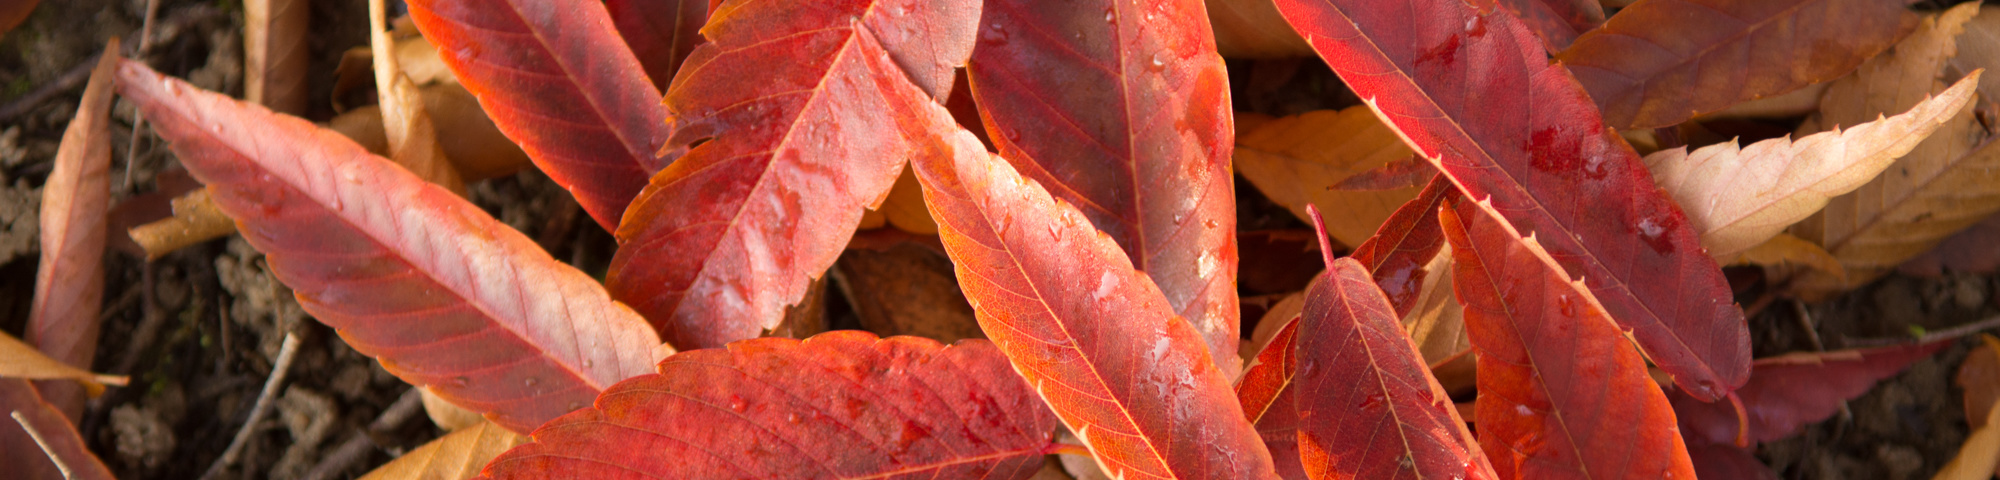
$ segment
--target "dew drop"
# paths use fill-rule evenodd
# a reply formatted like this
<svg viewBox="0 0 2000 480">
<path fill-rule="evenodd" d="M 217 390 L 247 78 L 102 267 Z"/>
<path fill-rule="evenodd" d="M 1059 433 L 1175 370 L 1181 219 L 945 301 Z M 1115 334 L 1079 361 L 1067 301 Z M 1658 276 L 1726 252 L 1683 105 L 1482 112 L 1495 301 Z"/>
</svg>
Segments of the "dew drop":
<svg viewBox="0 0 2000 480">
<path fill-rule="evenodd" d="M 1384 395 L 1378 392 L 1369 394 L 1365 396 L 1357 407 L 1366 410 L 1374 410 L 1382 407 L 1386 400 Z"/>
<path fill-rule="evenodd" d="M 1098 285 L 1093 292 L 1093 299 L 1101 299 L 1109 297 L 1113 294 L 1120 283 L 1120 279 L 1110 270 L 1106 270 L 1102 274 Z"/>
<path fill-rule="evenodd" d="M 1157 72 L 1163 70 L 1165 67 L 1165 59 L 1160 53 L 1156 52 L 1151 56 L 1148 70 Z"/>
<path fill-rule="evenodd" d="M 572 411 L 581 409 L 585 407 L 585 403 L 582 401 L 573 401 L 569 404 L 568 409 Z"/>
<path fill-rule="evenodd" d="M 1560 294 L 1557 299 L 1559 309 L 1562 315 L 1566 317 L 1576 317 L 1574 304 L 1575 302 L 1569 294 Z"/>
<path fill-rule="evenodd" d="M 1530 409 L 1524 405 L 1518 405 L 1518 403 L 1515 407 L 1515 413 L 1520 416 L 1532 416 L 1534 412 Z"/>
<path fill-rule="evenodd" d="M 534 377 L 528 377 L 523 380 L 524 387 L 531 388 L 535 387 L 539 384 L 539 379 Z"/>
<path fill-rule="evenodd" d="M 586 358 L 582 360 L 582 366 L 586 368 L 590 368 L 594 366 L 594 360 Z"/>
<path fill-rule="evenodd" d="M 1205 227 L 1212 229 L 1218 227 L 1218 223 L 1214 219 L 1204 220 Z"/>
<path fill-rule="evenodd" d="M 1114 9 L 1107 7 L 1104 13 L 1104 17 L 1106 22 L 1110 24 L 1116 24 L 1116 18 Z"/>
<path fill-rule="evenodd" d="M 460 376 L 452 379 L 451 381 L 451 385 L 457 388 L 467 388 L 471 383 L 469 378 L 464 376 Z"/>
<path fill-rule="evenodd" d="M 801 417 L 796 413 L 789 413 L 787 416 L 787 421 L 792 424 L 800 424 L 802 421 Z"/>
<path fill-rule="evenodd" d="M 729 401 L 729 408 L 736 413 L 742 413 L 746 411 L 748 406 L 747 401 L 739 395 L 732 394 Z"/>
<path fill-rule="evenodd" d="M 1009 36 L 1003 25 L 999 23 L 992 23 L 982 32 L 981 37 L 983 41 L 997 45 L 1003 45 L 1008 42 Z"/>
</svg>

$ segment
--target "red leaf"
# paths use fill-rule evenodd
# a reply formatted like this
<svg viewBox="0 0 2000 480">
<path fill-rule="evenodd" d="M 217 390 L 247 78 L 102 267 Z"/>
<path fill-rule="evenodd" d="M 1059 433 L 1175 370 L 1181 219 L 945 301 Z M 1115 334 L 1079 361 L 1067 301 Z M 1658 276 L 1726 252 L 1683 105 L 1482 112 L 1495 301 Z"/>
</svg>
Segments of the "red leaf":
<svg viewBox="0 0 2000 480">
<path fill-rule="evenodd" d="M 486 215 L 476 206 L 363 149 L 335 132 L 163 77 L 137 62 L 126 61 L 119 69 L 119 93 L 139 107 L 194 177 L 208 185 L 218 206 L 236 220 L 246 240 L 264 254 L 278 279 L 292 288 L 305 311 L 336 330 L 356 350 L 379 359 L 389 372 L 520 433 L 585 404 L 607 385 L 647 371 L 661 342 L 640 317 L 607 296 L 589 276 L 553 259 L 529 238 Z"/>
<path fill-rule="evenodd" d="M 1227 73 L 1215 47 L 1202 0 L 1049 2 L 1034 0 L 991 0 L 986 2 L 978 44 L 967 71 L 990 137 L 1003 158 L 1064 201 L 1079 208 L 1094 226 L 1112 236 L 1139 270 L 1156 282 L 1175 312 L 1197 328 L 1227 375 L 1236 375 L 1240 312 L 1234 282 L 1238 263 L 1231 159 L 1234 146 Z"/>
<path fill-rule="evenodd" d="M 1753 444 L 1786 438 L 1795 434 L 1806 424 L 1824 420 L 1838 411 L 1843 402 L 1866 393 L 1880 380 L 1896 375 L 1914 362 L 1927 358 L 1952 342 L 1946 340 L 1924 344 L 1818 353 L 1798 353 L 1756 360 L 1750 380 L 1737 392 L 1747 417 L 1747 424 L 1741 424 L 1733 406 L 1727 402 L 1703 403 L 1679 392 L 1669 395 L 1684 435 L 1692 443 L 1735 444 L 1740 427 L 1747 426 L 1745 439 Z"/>
<path fill-rule="evenodd" d="M 1461 0 L 1278 0 L 1279 8 L 1341 78 L 1414 148 L 1437 165 L 1470 199 L 1489 200 L 1518 231 L 1536 235 L 1570 278 L 1582 278 L 1613 318 L 1630 330 L 1652 359 L 1683 387 L 1707 399 L 1718 398 L 1746 381 L 1750 359 L 1747 327 L 1718 266 L 1708 258 L 1682 212 L 1652 182 L 1635 152 L 1604 126 L 1588 97 L 1561 65 L 1550 65 L 1537 41 L 1510 14 L 1478 12 Z"/>
<path fill-rule="evenodd" d="M 1252 423 L 1273 457 L 1276 469 L 1282 479 L 1308 479 L 1299 453 L 1298 434 L 1299 418 L 1291 383 L 1297 370 L 1296 337 L 1299 326 L 1298 316 L 1287 321 L 1249 365 L 1235 387 L 1237 396 L 1248 421 Z"/>
<path fill-rule="evenodd" d="M 591 0 L 507 0 L 498 2 L 466 0 L 409 0 L 411 17 L 461 83 L 475 96 L 499 129 L 518 144 L 553 181 L 572 192 L 581 206 L 605 229 L 615 231 L 625 208 L 645 184 L 645 179 L 668 163 L 654 155 L 666 139 L 666 112 L 660 108 L 660 93 L 649 85 L 645 70 L 621 40 L 602 2 Z"/>
<path fill-rule="evenodd" d="M 1541 39 L 1548 52 L 1555 53 L 1567 48 L 1583 34 L 1593 30 L 1605 23 L 1606 15 L 1598 0 L 1497 0 L 1497 4 L 1505 8 Z M 1488 3 L 1494 0 L 1480 0 Z"/>
<path fill-rule="evenodd" d="M 50 458 L 52 449 L 70 470 L 68 478 L 72 480 L 112 480 L 116 478 L 89 449 L 70 419 L 54 405 L 45 402 L 30 381 L 12 378 L 0 378 L 0 412 L 9 412 L 0 416 L 0 461 L 4 459 L 8 478 L 22 480 L 62 480 L 67 477 Z M 24 429 L 23 423 L 33 427 L 41 439 L 40 443 Z M 23 417 L 18 420 L 8 415 L 16 412 Z"/>
<path fill-rule="evenodd" d="M 1855 70 L 1864 61 L 1888 49 L 1916 24 L 1916 16 L 1897 0 L 1642 0 L 1625 7 L 1600 29 L 1583 35 L 1557 56 L 1602 108 L 1605 123 L 1617 129 L 1639 129 L 1674 126 L 1700 114 L 1716 112 L 1742 102 L 1778 95 L 1812 84 L 1832 80 Z"/>
<path fill-rule="evenodd" d="M 711 42 L 697 48 L 666 98 L 676 129 L 666 153 L 677 162 L 656 176 L 627 213 L 628 223 L 616 232 L 620 245 L 606 283 L 616 297 L 631 304 L 680 348 L 706 348 L 757 336 L 779 324 L 785 306 L 800 301 L 810 281 L 832 265 L 860 221 L 864 208 L 880 204 L 913 150 L 912 139 L 952 120 L 926 117 L 939 91 L 911 87 L 949 88 L 952 64 L 961 63 L 970 50 L 978 3 L 965 1 L 885 0 L 791 1 L 725 3 L 705 30 Z"/>
<path fill-rule="evenodd" d="M 1273 478 L 1272 460 L 1231 394 L 1228 377 L 1215 366 L 1201 334 L 1175 316 L 1162 291 L 1134 267 L 1116 243 L 1095 229 L 1078 209 L 1051 196 L 1039 183 L 1027 180 L 1002 160 L 987 152 L 969 132 L 959 130 L 912 159 L 930 211 L 982 328 L 1072 430 L 1085 441 L 1108 476 L 1126 478 Z M 946 116 L 940 106 L 932 115 Z"/>
<path fill-rule="evenodd" d="M 619 33 L 643 67 L 647 76 L 658 90 L 665 91 L 671 83 L 682 62 L 702 40 L 699 31 L 708 19 L 707 1 L 701 0 L 605 0 L 605 7 Z"/>
<path fill-rule="evenodd" d="M 1479 396 L 1475 406 L 1480 442 L 1502 478 L 1552 479 L 1565 478 L 1696 478 L 1666 397 L 1647 374 L 1646 362 L 1576 283 L 1548 265 L 1536 238 L 1526 239 L 1481 209 L 1490 207 L 1467 201 L 1456 201 L 1439 215 L 1456 260 L 1454 286 L 1465 308 L 1465 321 L 1476 352 Z"/>
<path fill-rule="evenodd" d="M 1712 444 L 1695 444 L 1688 447 L 1691 459 L 1699 479 L 1704 480 L 1780 480 L 1778 476 L 1749 452 L 1732 446 Z"/>
<path fill-rule="evenodd" d="M 36 277 L 34 295 L 25 334 L 27 342 L 53 359 L 87 370 L 95 356 L 100 328 L 99 317 L 104 289 L 104 257 L 110 188 L 109 171 L 111 152 L 110 113 L 119 42 L 115 39 L 109 42 L 92 72 L 76 114 L 66 128 L 51 171 L 43 188 L 40 219 L 42 249 Z M 85 398 L 83 390 L 71 381 L 42 382 L 42 397 L 74 422 L 80 422 Z M 4 428 L 7 419 L 0 419 L 0 428 Z"/>
<path fill-rule="evenodd" d="M 535 442 L 517 447 L 488 464 L 481 478 L 687 478 L 691 479 L 924 478 L 1026 479 L 1040 469 L 1057 420 L 1011 370 L 998 350 L 984 340 L 963 340 L 948 347 L 918 336 L 880 339 L 861 331 L 836 331 L 804 340 L 765 338 L 731 343 L 727 348 L 682 352 L 661 362 L 658 373 L 627 380 L 606 390 L 593 407 L 560 418 L 533 432 Z"/>
<path fill-rule="evenodd" d="M 1357 247 L 1350 256 L 1365 266 L 1393 306 L 1397 318 L 1407 315 L 1418 299 L 1426 274 L 1425 265 L 1439 253 L 1445 243 L 1437 218 L 1439 208 L 1448 200 L 1458 198 L 1458 191 L 1443 175 L 1433 175 L 1430 181 L 1417 196 L 1398 208 L 1370 238 Z"/>
<path fill-rule="evenodd" d="M 1306 471 L 1314 478 L 1392 478 L 1408 474 L 1419 478 L 1460 479 L 1497 479 L 1450 400 L 1402 329 L 1394 310 L 1362 264 L 1348 257 L 1333 262 L 1325 278 L 1306 293 L 1306 305 L 1298 323 L 1295 391 L 1299 448 Z"/>
</svg>

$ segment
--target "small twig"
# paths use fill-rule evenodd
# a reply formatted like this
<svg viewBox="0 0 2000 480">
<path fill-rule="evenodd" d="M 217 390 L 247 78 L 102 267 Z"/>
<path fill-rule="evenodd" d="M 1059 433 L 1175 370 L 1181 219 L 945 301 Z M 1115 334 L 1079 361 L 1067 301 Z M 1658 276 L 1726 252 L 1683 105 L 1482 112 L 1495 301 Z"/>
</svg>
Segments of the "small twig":
<svg viewBox="0 0 2000 480">
<path fill-rule="evenodd" d="M 270 408 L 272 399 L 283 382 L 291 364 L 296 355 L 300 341 L 295 333 L 287 333 L 272 367 L 272 371 L 251 410 L 249 417 L 238 431 L 233 439 L 220 458 L 215 461 L 200 478 L 204 480 L 213 478 L 222 471 L 235 463 L 244 446 L 257 430 L 257 426 Z"/>
<path fill-rule="evenodd" d="M 377 446 L 372 437 L 376 435 L 384 435 L 397 429 L 422 410 L 422 394 L 418 388 L 410 388 L 398 400 L 383 411 L 369 426 L 365 431 L 354 433 L 341 445 L 324 456 L 321 462 L 301 478 L 305 480 L 324 480 L 333 478 L 346 471 L 354 464 L 364 459 Z"/>
<path fill-rule="evenodd" d="M 1872 338 L 1846 339 L 1845 344 L 1852 348 L 1861 348 L 1887 346 L 1914 343 L 1928 343 L 1934 341 L 1961 337 L 1981 331 L 2000 327 L 2000 316 L 1986 319 L 1941 330 L 1928 331 L 1924 335 L 1908 337 Z"/>
<path fill-rule="evenodd" d="M 1088 448 L 1082 445 L 1054 442 L 1043 448 L 1043 454 L 1054 454 L 1078 456 L 1088 458 L 1095 458 Z"/>
<path fill-rule="evenodd" d="M 130 190 L 133 185 L 132 178 L 135 164 L 137 159 L 140 136 L 145 126 L 145 118 L 138 114 L 138 108 L 136 104 L 132 107 L 134 111 L 134 120 L 128 142 L 127 154 L 123 178 L 123 185 L 126 190 Z M 142 23 L 140 38 L 136 45 L 136 49 L 131 57 L 143 60 L 150 51 L 153 37 L 152 33 L 159 7 L 159 0 L 148 0 L 144 17 Z"/>
<path fill-rule="evenodd" d="M 1791 302 L 1795 314 L 1795 319 L 1805 333 L 1810 344 L 1816 352 L 1825 352 L 1825 347 L 1821 339 L 1816 330 L 1816 324 L 1813 320 L 1807 307 L 1801 300 L 1793 299 Z"/>
<path fill-rule="evenodd" d="M 11 416 L 44 452 L 51 462 L 54 463 L 65 479 L 71 479 L 75 478 L 72 467 L 67 464 L 61 455 L 57 454 L 55 448 L 41 431 L 19 410 L 15 410 L 10 413 Z"/>
<path fill-rule="evenodd" d="M 157 274 L 153 262 L 142 263 L 141 302 L 143 310 L 141 323 L 136 327 L 130 339 L 131 343 L 116 368 L 111 373 L 126 375 L 132 375 L 134 370 L 154 341 L 158 331 L 165 322 L 167 315 L 160 311 L 155 286 Z"/>
<path fill-rule="evenodd" d="M 99 55 L 92 55 L 61 75 L 54 81 L 24 95 L 12 102 L 0 108 L 0 121 L 5 121 L 26 113 L 52 98 L 65 93 L 72 89 L 81 86 L 88 77 L 92 69 L 98 62 Z"/>
</svg>

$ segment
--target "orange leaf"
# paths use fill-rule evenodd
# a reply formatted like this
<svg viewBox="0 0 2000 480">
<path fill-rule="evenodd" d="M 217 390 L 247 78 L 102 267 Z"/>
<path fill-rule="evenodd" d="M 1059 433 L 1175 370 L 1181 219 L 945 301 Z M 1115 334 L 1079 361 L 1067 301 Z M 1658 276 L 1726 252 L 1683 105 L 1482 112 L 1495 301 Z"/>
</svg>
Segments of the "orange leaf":
<svg viewBox="0 0 2000 480">
<path fill-rule="evenodd" d="M 1054 3 L 1034 0 L 986 0 L 979 42 L 967 69 L 983 121 L 1002 158 L 1062 200 L 1080 209 L 1096 228 L 1107 233 L 1166 296 L 1171 308 L 1199 331 L 1227 376 L 1239 372 L 1234 357 L 1240 335 L 1236 277 L 1235 206 L 1230 168 L 1233 134 L 1227 73 L 1215 46 L 1202 0 L 1166 0 L 1145 3 L 1105 0 Z"/>
<path fill-rule="evenodd" d="M 560 418 L 533 432 L 534 443 L 514 448 L 488 464 L 481 478 L 579 478 L 796 479 L 965 478 L 1026 479 L 1040 469 L 1055 426 L 1055 418 L 1009 368 L 1000 352 L 984 340 L 965 340 L 949 346 L 913 336 L 879 339 L 863 331 L 837 331 L 804 340 L 765 338 L 735 342 L 724 348 L 682 352 L 661 362 L 658 374 L 631 379 L 606 390 L 593 407 Z"/>
<path fill-rule="evenodd" d="M 1272 459 L 1232 396 L 1227 377 L 1215 364 L 1200 332 L 1176 316 L 1162 291 L 1144 274 L 1136 270 L 1116 243 L 1093 227 L 1080 210 L 1060 200 L 984 149 L 973 135 L 962 130 L 938 140 L 934 150 L 914 157 L 913 163 L 961 285 L 973 305 L 981 327 L 1079 438 L 1083 439 L 1107 474 L 1124 478 L 1273 478 Z"/>
<path fill-rule="evenodd" d="M 939 5 L 913 0 L 844 0 L 834 3 L 791 1 L 730 3 L 715 11 L 705 33 L 711 42 L 697 48 L 666 98 L 675 129 L 665 153 L 676 162 L 655 176 L 627 213 L 628 223 L 616 231 L 620 244 L 605 284 L 616 297 L 634 306 L 677 347 L 706 348 L 757 336 L 778 326 L 785 306 L 799 302 L 812 279 L 819 276 L 836 260 L 867 208 L 880 205 L 913 149 L 912 140 L 933 128 L 929 121 L 951 126 L 951 118 L 925 118 L 941 89 L 951 85 L 951 64 L 961 63 L 971 47 L 977 2 L 951 1 Z"/>
<path fill-rule="evenodd" d="M 1615 479 L 1695 478 L 1688 454 L 1676 429 L 1674 411 L 1648 374 L 1645 360 L 1583 290 L 1583 286 L 1553 267 L 1536 238 L 1522 238 L 1511 227 L 1480 210 L 1489 206 L 1459 200 L 1441 212 L 1440 219 L 1456 260 L 1454 285 L 1465 306 L 1465 322 L 1478 353 L 1478 398 L 1476 406 L 1480 442 L 1502 478 L 1551 479 L 1574 478 Z"/>
<path fill-rule="evenodd" d="M 1600 28 L 1585 34 L 1558 56 L 1602 108 L 1606 125 L 1622 130 L 1673 126 L 1697 115 L 1719 111 L 1741 102 L 1782 94 L 1811 84 L 1831 80 L 1851 72 L 1865 60 L 1886 50 L 1915 25 L 1916 19 L 1900 1 L 1870 0 L 1641 0 L 1621 10 Z"/>
<path fill-rule="evenodd" d="M 412 19 L 465 87 L 474 94 L 500 130 L 516 142 L 552 180 L 572 192 L 581 206 L 601 225 L 614 232 L 627 205 L 645 184 L 645 179 L 668 163 L 654 155 L 666 139 L 666 114 L 658 91 L 652 88 L 641 65 L 619 37 L 602 2 L 592 0 L 534 1 L 413 0 L 407 3 Z"/>
<path fill-rule="evenodd" d="M 462 199 L 361 148 L 335 132 L 163 77 L 137 62 L 126 61 L 119 69 L 119 93 L 139 106 L 195 178 L 207 183 L 218 206 L 236 219 L 249 243 L 265 254 L 277 278 L 292 288 L 308 314 L 335 328 L 354 349 L 377 358 L 392 373 L 520 433 L 585 404 L 606 386 L 649 369 L 660 341 L 639 316 L 611 299 L 589 276 L 553 259 L 532 241 Z"/>
</svg>

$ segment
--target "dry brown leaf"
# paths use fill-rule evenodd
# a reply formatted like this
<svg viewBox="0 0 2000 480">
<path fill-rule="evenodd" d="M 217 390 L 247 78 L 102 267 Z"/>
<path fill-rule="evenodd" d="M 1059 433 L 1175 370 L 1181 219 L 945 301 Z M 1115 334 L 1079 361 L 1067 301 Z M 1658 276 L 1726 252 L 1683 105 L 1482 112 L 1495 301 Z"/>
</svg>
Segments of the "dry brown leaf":
<svg viewBox="0 0 2000 480">
<path fill-rule="evenodd" d="M 406 15 L 396 19 L 399 29 L 392 33 L 397 62 L 405 75 L 421 87 L 427 87 L 445 84 L 458 85 L 458 81 L 443 62 L 434 45 L 412 28 L 405 31 L 401 28 L 402 22 L 409 21 Z M 359 88 L 374 86 L 374 57 L 371 45 L 352 48 L 344 52 L 335 70 L 335 78 L 331 93 L 336 109 L 344 110 L 346 106 L 341 104 L 348 94 Z"/>
<path fill-rule="evenodd" d="M 423 407 L 427 415 L 437 426 L 446 431 L 456 431 L 477 425 L 488 424 L 485 418 L 480 414 L 457 406 L 444 399 L 427 389 L 419 388 Z"/>
<path fill-rule="evenodd" d="M 148 260 L 154 260 L 183 247 L 234 233 L 236 228 L 234 221 L 219 209 L 213 202 L 208 189 L 203 188 L 188 193 L 172 201 L 174 216 L 133 228 L 129 232 L 130 237 L 145 251 Z"/>
<path fill-rule="evenodd" d="M 1949 64 L 1962 73 L 1982 68 L 1991 68 L 1995 65 L 2000 65 L 2000 6 L 1982 7 L 1977 15 L 1964 25 L 1964 32 L 1958 38 L 1958 54 L 1949 60 Z M 2000 97 L 2000 75 L 1989 75 L 1982 77 L 1978 91 L 1990 101 Z"/>
<path fill-rule="evenodd" d="M 121 386 L 127 384 L 127 378 L 122 376 L 96 374 L 73 367 L 45 355 L 34 348 L 10 335 L 0 332 L 0 378 L 17 378 L 39 380 L 73 380 L 83 385 L 91 397 L 102 393 L 105 384 Z"/>
<path fill-rule="evenodd" d="M 939 228 L 932 218 L 924 201 L 922 190 L 912 170 L 906 166 L 900 176 L 893 185 L 881 207 L 877 209 L 882 215 L 886 223 L 906 232 L 922 235 L 936 235 Z"/>
<path fill-rule="evenodd" d="M 1736 104 L 1722 111 L 1697 118 L 1702 120 L 1720 118 L 1776 118 L 1795 117 L 1812 113 L 1818 110 L 1820 101 L 1830 83 L 1816 83 L 1782 94 Z"/>
<path fill-rule="evenodd" d="M 245 0 L 243 4 L 245 69 L 243 82 L 245 99 L 284 114 L 303 115 L 308 105 L 307 72 L 311 57 L 305 38 L 311 29 L 309 22 L 310 3 L 303 0 Z"/>
<path fill-rule="evenodd" d="M 880 250 L 856 249 L 846 250 L 834 268 L 838 287 L 864 328 L 881 336 L 908 335 L 927 337 L 948 344 L 964 338 L 984 338 L 971 307 L 958 286 L 950 260 L 936 250 L 911 242 L 903 242 Z"/>
<path fill-rule="evenodd" d="M 1327 190 L 1347 178 L 1409 157 L 1413 153 L 1392 130 L 1380 122 L 1367 106 L 1356 106 L 1339 111 L 1323 110 L 1272 120 L 1238 137 L 1234 163 L 1236 170 L 1274 202 L 1287 208 L 1303 221 L 1311 223 L 1304 207 L 1309 203 L 1318 206 L 1330 234 L 1343 245 L 1360 245 L 1402 204 L 1416 196 L 1419 187 L 1372 191 Z"/>
<path fill-rule="evenodd" d="M 446 155 L 466 182 L 515 174 L 531 163 L 519 146 L 504 136 L 477 103 L 476 98 L 456 83 L 438 83 L 421 87 L 424 110 L 433 118 L 438 142 Z M 379 107 L 371 105 L 356 108 L 333 118 L 328 126 L 362 145 L 372 153 L 387 156 L 387 140 Z"/>
<path fill-rule="evenodd" d="M 1818 299 L 1866 283 L 2000 208 L 2000 150 L 1968 109 L 1960 113 L 1875 179 L 1852 192 L 1832 199 L 1824 210 L 1793 227 L 1792 234 L 1821 245 L 1841 261 L 1849 275 L 1845 279 L 1808 271 L 1791 280 L 1793 293 L 1805 299 Z M 1901 111 L 1917 104 L 1928 94 L 1944 90 L 1945 61 L 1955 54 L 1956 38 L 1978 4 L 1964 4 L 1930 18 L 1890 52 L 1869 60 L 1855 74 L 1830 85 L 1814 126 L 1859 124 L 1885 112 Z"/>
<path fill-rule="evenodd" d="M 822 276 L 813 280 L 798 303 L 786 307 L 784 317 L 777 326 L 766 332 L 764 336 L 804 339 L 827 331 L 829 324 L 826 317 L 825 296 L 829 276 Z"/>
<path fill-rule="evenodd" d="M 416 84 L 402 72 L 389 32 L 383 0 L 371 0 L 369 4 L 371 19 L 371 43 L 376 84 L 390 159 L 428 181 L 438 184 L 461 196 L 466 194 L 464 181 L 445 156 Z"/>
<path fill-rule="evenodd" d="M 1733 258 L 1720 259 L 1724 265 L 1738 265 L 1751 264 L 1770 267 L 1789 265 L 1801 265 L 1827 273 L 1837 277 L 1846 277 L 1846 271 L 1837 259 L 1818 245 L 1791 235 L 1781 233 L 1756 246 L 1734 255 Z"/>
<path fill-rule="evenodd" d="M 1643 158 L 1657 183 L 1680 204 L 1712 257 L 1725 260 L 1768 240 L 1787 227 L 1819 211 L 1829 199 L 1862 186 L 1940 127 L 1963 111 L 1974 96 L 1976 73 L 1935 97 L 1917 104 L 1905 113 L 1839 130 L 1802 137 L 1795 141 L 1785 138 L 1770 139 L 1739 148 L 1734 140 L 1702 148 L 1690 153 L 1683 148 L 1663 150 Z"/>
<path fill-rule="evenodd" d="M 1447 244 L 1425 268 L 1426 273 L 1414 307 L 1401 321 L 1407 333 L 1427 363 L 1435 365 L 1448 360 L 1471 347 L 1470 337 L 1464 326 L 1463 308 L 1454 294 L 1451 277 L 1451 247 Z"/>
<path fill-rule="evenodd" d="M 514 433 L 491 423 L 482 421 L 470 427 L 458 430 L 423 445 L 364 475 L 361 480 L 459 480 L 477 476 L 485 464 L 506 450 L 529 441 L 529 436 Z"/>
<path fill-rule="evenodd" d="M 1988 410 L 1984 407 L 2000 401 L 2000 339 L 1990 334 L 1981 334 L 1982 345 L 1968 353 L 1962 362 L 1955 377 L 1955 384 L 1964 391 L 1963 400 L 1967 423 L 1973 425 L 1986 425 Z"/>
<path fill-rule="evenodd" d="M 387 153 L 387 138 L 383 127 L 380 107 L 370 105 L 351 110 L 336 116 L 328 122 L 327 127 L 356 142 L 371 153 L 379 156 Z"/>
<path fill-rule="evenodd" d="M 66 128 L 43 190 L 39 217 L 41 253 L 26 332 L 28 342 L 58 361 L 88 368 L 96 352 L 100 328 L 99 317 L 104 288 L 103 262 L 110 191 L 110 111 L 112 104 L 114 69 L 119 60 L 117 39 L 110 40 L 91 75 L 76 114 Z M 81 420 L 84 397 L 73 384 L 41 383 L 42 398 L 73 420 Z"/>
<path fill-rule="evenodd" d="M 1207 0 L 1206 6 L 1218 53 L 1229 58 L 1276 58 L 1309 57 L 1315 55 L 1310 46 L 1282 17 L 1272 0 Z"/>
<path fill-rule="evenodd" d="M 1993 477 L 1996 466 L 2000 466 L 2000 401 L 1989 406 L 1985 423 L 1967 437 L 1956 457 L 1944 466 L 1933 476 L 1933 480 L 1985 480 Z"/>
</svg>

